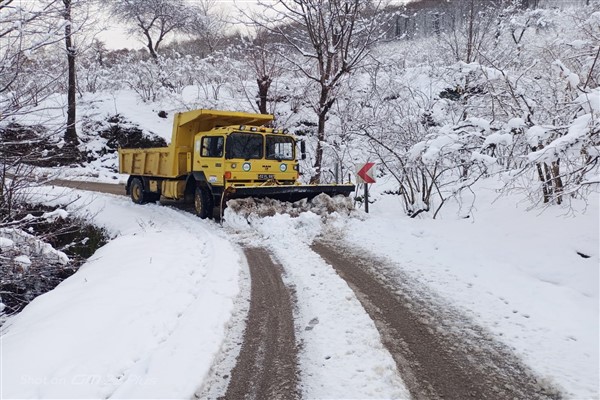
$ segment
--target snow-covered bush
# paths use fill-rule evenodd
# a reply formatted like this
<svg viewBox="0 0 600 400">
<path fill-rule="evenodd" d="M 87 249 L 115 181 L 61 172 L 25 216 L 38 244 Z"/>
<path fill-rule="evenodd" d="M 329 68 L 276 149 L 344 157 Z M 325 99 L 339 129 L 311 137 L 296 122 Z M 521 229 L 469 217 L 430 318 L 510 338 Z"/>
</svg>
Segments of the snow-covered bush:
<svg viewBox="0 0 600 400">
<path fill-rule="evenodd" d="M 377 61 L 355 78 L 344 112 L 345 125 L 352 126 L 357 134 L 368 138 L 373 154 L 396 180 L 408 214 L 437 210 L 448 198 L 459 194 L 481 176 L 500 173 L 506 183 L 505 190 L 521 189 L 534 202 L 563 203 L 566 195 L 584 195 L 587 190 L 598 190 L 598 112 L 600 73 L 598 41 L 600 4 L 596 3 L 584 9 L 524 11 L 513 7 L 498 15 L 498 28 L 493 41 L 479 48 L 475 62 L 452 61 L 443 40 L 438 43 L 428 38 L 419 39 L 422 55 L 415 55 L 410 41 L 384 45 L 377 55 Z"/>
<path fill-rule="evenodd" d="M 72 218 L 67 211 L 61 208 L 51 209 L 42 206 L 20 203 L 20 213 L 9 220 L 3 220 L 0 225 L 0 326 L 5 316 L 18 312 L 36 297 L 52 289 L 62 281 L 74 273 L 87 257 L 91 256 L 95 250 L 106 243 L 108 236 L 103 230 L 89 225 L 79 218 Z"/>
</svg>

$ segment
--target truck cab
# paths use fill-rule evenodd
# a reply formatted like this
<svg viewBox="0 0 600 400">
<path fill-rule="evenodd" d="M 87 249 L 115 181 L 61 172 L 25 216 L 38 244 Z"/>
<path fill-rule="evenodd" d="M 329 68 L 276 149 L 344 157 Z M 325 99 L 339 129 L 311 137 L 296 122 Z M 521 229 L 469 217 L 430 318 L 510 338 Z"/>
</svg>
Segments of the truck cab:
<svg viewBox="0 0 600 400">
<path fill-rule="evenodd" d="M 198 133 L 195 138 L 193 161 L 193 172 L 212 185 L 233 186 L 239 187 L 272 184 L 294 185 L 297 181 L 299 176 L 299 167 L 296 158 L 296 141 L 294 137 L 282 133 L 276 129 L 260 127 L 241 126 L 217 128 L 211 131 Z"/>
</svg>

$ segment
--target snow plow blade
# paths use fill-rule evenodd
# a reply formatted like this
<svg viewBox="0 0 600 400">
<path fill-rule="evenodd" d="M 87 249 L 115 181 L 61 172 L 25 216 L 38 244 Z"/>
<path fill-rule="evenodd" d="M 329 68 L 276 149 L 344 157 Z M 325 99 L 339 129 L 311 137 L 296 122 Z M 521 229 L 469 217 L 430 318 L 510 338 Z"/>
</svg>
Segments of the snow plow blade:
<svg viewBox="0 0 600 400">
<path fill-rule="evenodd" d="M 245 187 L 237 186 L 229 187 L 225 196 L 226 200 L 250 197 L 257 198 L 269 198 L 281 201 L 290 202 L 295 202 L 304 199 L 310 200 L 318 195 L 322 193 L 326 194 L 332 197 L 338 195 L 350 196 L 348 195 L 355 190 L 355 186 L 351 184 L 340 184 L 336 185 L 289 185 L 257 186 Z"/>
</svg>

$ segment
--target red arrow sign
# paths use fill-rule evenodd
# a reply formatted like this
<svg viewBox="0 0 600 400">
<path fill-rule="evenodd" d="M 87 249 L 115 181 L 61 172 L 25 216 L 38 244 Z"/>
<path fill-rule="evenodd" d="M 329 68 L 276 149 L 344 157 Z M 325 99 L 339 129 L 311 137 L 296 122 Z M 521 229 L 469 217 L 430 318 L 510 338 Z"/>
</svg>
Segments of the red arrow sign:
<svg viewBox="0 0 600 400">
<path fill-rule="evenodd" d="M 368 162 L 358 168 L 357 176 L 365 183 L 375 183 L 376 181 L 373 175 L 374 171 L 373 166 L 374 168 L 375 164 L 376 163 Z"/>
</svg>

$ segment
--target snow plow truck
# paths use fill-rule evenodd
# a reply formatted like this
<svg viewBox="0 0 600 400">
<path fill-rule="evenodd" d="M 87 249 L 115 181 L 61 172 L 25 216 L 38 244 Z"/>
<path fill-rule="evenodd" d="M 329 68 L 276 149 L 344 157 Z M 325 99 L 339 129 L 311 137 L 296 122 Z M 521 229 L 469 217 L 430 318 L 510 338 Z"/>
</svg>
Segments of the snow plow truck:
<svg viewBox="0 0 600 400">
<path fill-rule="evenodd" d="M 310 199 L 320 194 L 348 196 L 355 188 L 353 184 L 300 184 L 298 158 L 305 159 L 304 142 L 280 130 L 265 126 L 273 120 L 272 115 L 201 109 L 175 114 L 171 142 L 168 147 L 140 149 L 119 149 L 119 173 L 130 175 L 126 185 L 126 191 L 134 203 L 141 204 L 164 199 L 181 200 L 194 204 L 196 214 L 201 218 L 212 217 L 217 210 L 221 214 L 227 200 L 246 197 L 267 198 L 292 202 L 306 198 Z"/>
</svg>

